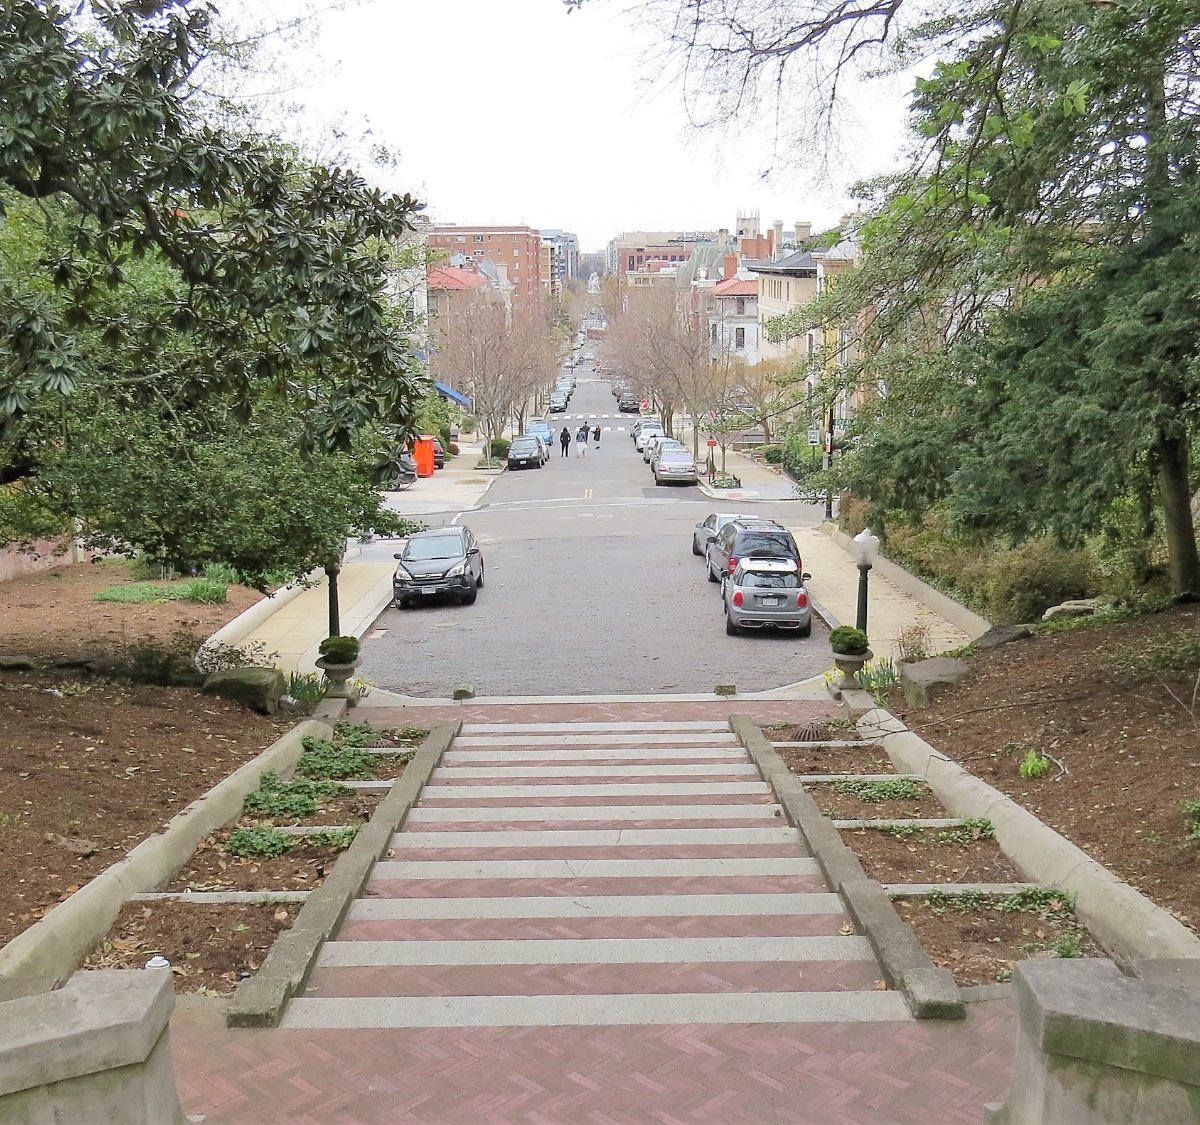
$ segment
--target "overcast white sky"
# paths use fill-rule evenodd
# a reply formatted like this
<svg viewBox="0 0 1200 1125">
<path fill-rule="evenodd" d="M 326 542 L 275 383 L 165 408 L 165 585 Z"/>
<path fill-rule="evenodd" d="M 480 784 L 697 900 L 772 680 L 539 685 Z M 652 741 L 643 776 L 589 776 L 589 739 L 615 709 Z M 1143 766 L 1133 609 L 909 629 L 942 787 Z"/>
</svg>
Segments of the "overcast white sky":
<svg viewBox="0 0 1200 1125">
<path fill-rule="evenodd" d="M 851 137 L 848 156 L 835 159 L 837 185 L 818 187 L 798 169 L 763 177 L 773 158 L 769 134 L 750 137 L 689 130 L 677 88 L 646 89 L 648 36 L 614 3 L 599 3 L 570 15 L 559 0 L 362 0 L 343 11 L 325 13 L 315 51 L 295 52 L 289 60 L 300 80 L 289 96 L 306 103 L 305 128 L 315 134 L 343 114 L 352 130 L 369 124 L 372 140 L 399 152 L 399 168 L 375 176 L 386 189 L 409 191 L 424 199 L 435 222 L 518 223 L 576 231 L 584 251 L 598 250 L 621 230 L 732 228 L 738 210 L 760 211 L 764 230 L 774 220 L 812 220 L 818 230 L 850 206 L 844 187 L 855 179 L 886 169 L 894 161 L 902 116 L 897 97 L 872 95 L 862 130 Z M 261 12 L 286 15 L 298 0 L 230 0 Z"/>
</svg>

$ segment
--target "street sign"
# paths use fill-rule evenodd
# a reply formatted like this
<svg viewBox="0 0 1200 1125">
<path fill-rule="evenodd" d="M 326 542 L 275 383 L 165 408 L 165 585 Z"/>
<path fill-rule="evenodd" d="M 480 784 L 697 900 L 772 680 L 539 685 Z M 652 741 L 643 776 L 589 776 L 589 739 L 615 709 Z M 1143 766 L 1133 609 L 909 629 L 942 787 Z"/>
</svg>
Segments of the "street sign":
<svg viewBox="0 0 1200 1125">
<path fill-rule="evenodd" d="M 717 439 L 711 437 L 707 439 L 707 446 L 711 448 L 716 447 L 718 443 Z"/>
<path fill-rule="evenodd" d="M 820 431 L 818 427 L 810 427 L 808 431 L 808 444 L 811 446 L 818 446 L 821 444 Z"/>
<path fill-rule="evenodd" d="M 640 405 L 643 410 L 649 407 L 649 400 L 642 400 Z"/>
</svg>

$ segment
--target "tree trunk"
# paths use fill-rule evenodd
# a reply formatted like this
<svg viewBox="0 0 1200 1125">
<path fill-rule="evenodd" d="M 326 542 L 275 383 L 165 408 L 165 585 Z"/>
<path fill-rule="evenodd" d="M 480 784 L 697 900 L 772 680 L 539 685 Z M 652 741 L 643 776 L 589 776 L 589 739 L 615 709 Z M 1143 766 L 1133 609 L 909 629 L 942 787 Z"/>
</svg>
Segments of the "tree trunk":
<svg viewBox="0 0 1200 1125">
<path fill-rule="evenodd" d="M 1157 443 L 1158 479 L 1168 550 L 1168 571 L 1172 594 L 1200 593 L 1200 554 L 1197 549 L 1189 483 L 1189 452 L 1187 439 L 1182 436 L 1160 436 Z"/>
</svg>

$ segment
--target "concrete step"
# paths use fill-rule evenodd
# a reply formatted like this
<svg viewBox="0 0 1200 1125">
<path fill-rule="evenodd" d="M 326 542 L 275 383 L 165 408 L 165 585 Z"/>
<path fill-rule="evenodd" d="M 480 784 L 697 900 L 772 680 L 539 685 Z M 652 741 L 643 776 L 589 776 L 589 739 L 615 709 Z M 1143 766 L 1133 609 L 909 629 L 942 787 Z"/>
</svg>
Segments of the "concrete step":
<svg viewBox="0 0 1200 1125">
<path fill-rule="evenodd" d="M 782 823 L 782 808 L 776 804 L 754 803 L 720 804 L 616 805 L 441 807 L 425 804 L 419 805 L 406 817 L 406 827 L 415 827 L 425 824 L 465 821 L 482 823 L 492 821 L 520 822 L 596 821 L 616 824 L 623 821 L 742 819 Z"/>
<path fill-rule="evenodd" d="M 870 960 L 873 956 L 868 938 L 855 936 L 809 936 L 801 937 L 647 938 L 397 941 L 329 941 L 322 947 L 317 964 L 321 967 L 425 966 L 592 964 L 642 964 L 788 961 L 786 962 Z"/>
<path fill-rule="evenodd" d="M 639 732 L 570 734 L 540 734 L 458 735 L 452 744 L 457 748 L 480 747 L 523 747 L 527 748 L 582 745 L 596 748 L 608 746 L 649 745 L 675 746 L 704 745 L 740 746 L 735 737 L 727 730 L 723 732 Z"/>
<path fill-rule="evenodd" d="M 548 782 L 542 785 L 430 785 L 422 792 L 422 802 L 467 799 L 582 797 L 592 798 L 673 796 L 696 797 L 723 795 L 764 796 L 771 791 L 762 780 L 741 782 L 663 783 L 625 783 L 577 784 Z"/>
<path fill-rule="evenodd" d="M 537 848 L 630 846 L 788 844 L 799 846 L 798 834 L 788 826 L 762 828 L 676 829 L 647 829 L 504 831 L 423 832 L 405 831 L 393 835 L 391 843 L 393 848 L 420 849 L 446 849 Z"/>
<path fill-rule="evenodd" d="M 531 733 L 624 733 L 632 731 L 689 732 L 729 732 L 729 723 L 720 721 L 648 721 L 575 722 L 522 723 L 464 723 L 460 735 Z"/>
<path fill-rule="evenodd" d="M 371 874 L 372 880 L 535 879 L 743 877 L 754 876 L 819 876 L 819 869 L 815 859 L 797 858 L 719 859 L 546 860 L 383 861 L 376 863 Z"/>
<path fill-rule="evenodd" d="M 431 776 L 430 783 L 502 777 L 509 778 L 624 778 L 632 781 L 641 778 L 684 779 L 696 777 L 737 779 L 760 778 L 757 770 L 749 764 L 725 763 L 675 765 L 668 764 L 639 766 L 617 764 L 551 765 L 514 765 L 499 763 L 489 766 L 466 766 L 451 762 L 442 764 Z"/>
<path fill-rule="evenodd" d="M 595 749 L 584 748 L 549 750 L 528 750 L 513 748 L 470 750 L 450 749 L 441 758 L 443 764 L 492 763 L 536 763 L 541 762 L 614 764 L 629 761 L 643 761 L 652 764 L 662 761 L 709 762 L 746 762 L 747 756 L 743 749 L 731 747 L 634 747 Z"/>
<path fill-rule="evenodd" d="M 842 911 L 841 897 L 831 891 L 797 894 L 704 894 L 593 896 L 586 897 L 370 898 L 355 900 L 347 917 L 353 920 L 513 918 L 667 917 L 718 915 L 834 914 Z"/>
<path fill-rule="evenodd" d="M 284 1029 L 352 1028 L 515 1027 L 737 1024 L 787 1024 L 907 1021 L 910 1015 L 901 994 L 889 991 L 843 992 L 556 996 L 518 997 L 381 997 L 299 998 L 291 1002 L 280 1026 Z"/>
</svg>

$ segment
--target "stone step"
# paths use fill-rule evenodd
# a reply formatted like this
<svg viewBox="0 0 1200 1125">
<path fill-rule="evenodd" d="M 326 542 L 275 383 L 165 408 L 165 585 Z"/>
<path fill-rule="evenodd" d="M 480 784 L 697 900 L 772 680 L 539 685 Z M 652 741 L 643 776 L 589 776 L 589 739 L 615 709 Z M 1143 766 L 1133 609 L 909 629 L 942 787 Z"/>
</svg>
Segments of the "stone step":
<svg viewBox="0 0 1200 1125">
<path fill-rule="evenodd" d="M 427 786 L 422 794 L 422 802 L 438 800 L 563 797 L 585 797 L 589 798 L 670 796 L 695 797 L 722 795 L 763 796 L 771 791 L 764 781 L 741 782 L 665 783 L 644 783 L 558 784 L 550 782 L 543 785 L 500 785 L 480 786 L 447 784 Z"/>
<path fill-rule="evenodd" d="M 461 766 L 456 763 L 443 763 L 430 777 L 431 783 L 501 777 L 510 778 L 627 778 L 631 780 L 642 778 L 761 778 L 757 770 L 752 765 L 732 763 L 726 764 L 649 765 L 641 766 L 615 764 L 551 765 L 511 765 L 507 763 L 497 763 L 491 766 Z"/>
<path fill-rule="evenodd" d="M 367 898 L 354 901 L 348 915 L 351 920 L 513 918 L 676 917 L 711 915 L 833 914 L 842 912 L 841 897 L 829 891 L 797 894 L 726 894 L 634 895 L 586 897 Z"/>
<path fill-rule="evenodd" d="M 524 747 L 528 748 L 581 745 L 593 747 L 640 745 L 707 745 L 740 746 L 733 734 L 727 730 L 723 732 L 630 732 L 626 733 L 544 734 L 458 735 L 453 744 L 456 748 L 479 747 Z"/>
<path fill-rule="evenodd" d="M 838 992 L 556 996 L 516 997 L 381 997 L 299 998 L 291 1002 L 280 1025 L 282 1029 L 353 1028 L 514 1027 L 739 1024 L 787 1024 L 907 1021 L 910 1014 L 901 994 L 892 991 Z"/>
<path fill-rule="evenodd" d="M 643 721 L 576 722 L 518 723 L 465 723 L 460 731 L 462 735 L 527 733 L 623 733 L 631 731 L 653 731 L 668 732 L 672 731 L 729 732 L 729 723 L 718 721 L 662 721 L 649 720 Z"/>
<path fill-rule="evenodd" d="M 497 821 L 519 822 L 524 821 L 554 822 L 576 820 L 615 823 L 623 821 L 742 819 L 782 823 L 782 810 L 780 806 L 768 803 L 740 803 L 736 804 L 638 805 L 624 805 L 440 807 L 429 805 L 417 805 L 404 821 L 407 826 L 458 821 L 480 822 Z"/>
<path fill-rule="evenodd" d="M 798 844 L 798 834 L 788 826 L 739 829 L 730 828 L 708 829 L 622 829 L 578 831 L 572 830 L 428 832 L 401 831 L 392 837 L 392 848 L 435 849 L 546 848 L 600 846 L 623 846 L 638 847 L 667 845 Z"/>
<path fill-rule="evenodd" d="M 532 879 L 647 878 L 741 877 L 752 876 L 816 876 L 820 873 L 816 861 L 809 858 L 796 858 L 589 860 L 494 860 L 380 861 L 374 865 L 371 880 Z"/>
<path fill-rule="evenodd" d="M 786 961 L 790 962 L 870 960 L 873 956 L 868 938 L 855 936 L 805 936 L 799 937 L 705 938 L 642 938 L 402 941 L 326 941 L 316 963 L 321 967 L 496 965 L 601 964 L 646 964 Z"/>
<path fill-rule="evenodd" d="M 549 762 L 572 763 L 612 763 L 644 761 L 651 765 L 659 761 L 713 762 L 744 762 L 748 759 L 743 749 L 732 747 L 641 747 L 590 749 L 581 747 L 576 749 L 540 750 L 525 750 L 514 748 L 501 748 L 478 750 L 451 749 L 444 754 L 441 760 L 443 764 L 473 763 L 526 763 Z"/>
</svg>

